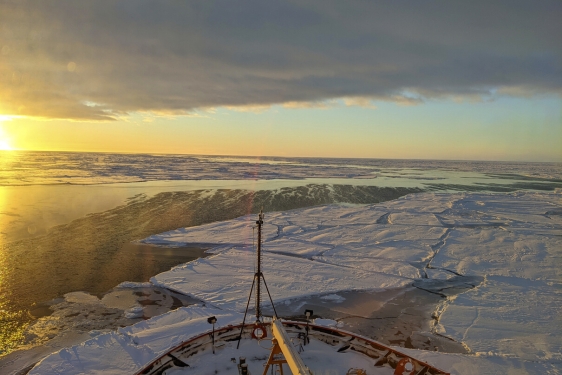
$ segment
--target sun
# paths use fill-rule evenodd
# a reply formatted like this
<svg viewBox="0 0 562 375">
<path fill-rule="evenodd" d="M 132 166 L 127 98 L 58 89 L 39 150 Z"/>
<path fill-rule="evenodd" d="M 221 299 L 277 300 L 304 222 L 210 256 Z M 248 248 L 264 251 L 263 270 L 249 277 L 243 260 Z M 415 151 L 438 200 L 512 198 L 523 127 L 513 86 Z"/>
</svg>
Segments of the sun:
<svg viewBox="0 0 562 375">
<path fill-rule="evenodd" d="M 0 116 L 0 150 L 5 151 L 9 151 L 14 150 L 10 143 L 10 139 L 2 127 L 2 121 L 6 121 L 6 119 L 2 116 Z"/>
<path fill-rule="evenodd" d="M 2 139 L 0 139 L 0 150 L 5 151 L 10 151 L 14 150 L 6 140 Z"/>
</svg>

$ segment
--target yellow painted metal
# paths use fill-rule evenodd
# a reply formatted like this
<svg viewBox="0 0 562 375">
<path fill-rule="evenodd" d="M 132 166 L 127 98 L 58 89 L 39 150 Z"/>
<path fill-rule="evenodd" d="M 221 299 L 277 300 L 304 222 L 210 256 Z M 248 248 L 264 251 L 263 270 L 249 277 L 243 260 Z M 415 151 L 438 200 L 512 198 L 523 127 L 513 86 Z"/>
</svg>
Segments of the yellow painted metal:
<svg viewBox="0 0 562 375">
<path fill-rule="evenodd" d="M 269 371 L 270 366 L 275 365 L 277 364 L 280 375 L 283 375 L 283 364 L 288 362 L 283 358 L 284 359 L 276 359 L 277 354 L 282 354 L 281 348 L 279 346 L 277 341 L 274 337 L 272 340 L 273 346 L 272 351 L 271 349 L 270 355 L 265 367 L 262 375 L 267 375 L 268 369 Z"/>
<path fill-rule="evenodd" d="M 293 375 L 310 375 L 311 373 L 304 363 L 302 359 L 297 352 L 293 346 L 287 333 L 283 327 L 281 321 L 275 318 L 272 322 L 272 329 L 273 335 L 277 342 L 277 345 L 280 349 L 285 358 L 290 369 Z"/>
</svg>

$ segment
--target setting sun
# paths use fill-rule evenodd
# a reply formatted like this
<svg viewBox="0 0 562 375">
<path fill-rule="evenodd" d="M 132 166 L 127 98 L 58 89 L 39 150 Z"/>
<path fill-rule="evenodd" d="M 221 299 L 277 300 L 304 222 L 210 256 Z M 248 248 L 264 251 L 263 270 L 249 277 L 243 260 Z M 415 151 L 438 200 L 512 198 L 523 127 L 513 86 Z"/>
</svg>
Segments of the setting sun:
<svg viewBox="0 0 562 375">
<path fill-rule="evenodd" d="M 11 146 L 9 137 L 7 137 L 6 132 L 2 128 L 0 125 L 0 150 L 4 150 L 4 151 L 9 150 L 13 150 L 15 149 Z M 0 122 L 2 119 L 2 117 L 0 117 Z"/>
<path fill-rule="evenodd" d="M 10 145 L 6 140 L 2 139 L 1 141 L 0 139 L 0 150 L 6 151 L 7 150 L 13 150 L 13 149 Z"/>
</svg>

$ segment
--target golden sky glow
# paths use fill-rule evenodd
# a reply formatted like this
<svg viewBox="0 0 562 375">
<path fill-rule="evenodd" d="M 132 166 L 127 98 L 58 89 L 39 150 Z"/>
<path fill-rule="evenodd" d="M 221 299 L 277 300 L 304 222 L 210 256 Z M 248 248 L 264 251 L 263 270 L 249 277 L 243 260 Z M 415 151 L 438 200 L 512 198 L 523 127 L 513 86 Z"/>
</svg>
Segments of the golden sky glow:
<svg viewBox="0 0 562 375">
<path fill-rule="evenodd" d="M 218 108 L 189 116 L 167 116 L 144 113 L 134 113 L 114 121 L 95 122 L 62 120 L 44 120 L 22 117 L 7 119 L 2 124 L 3 136 L 11 147 L 26 150 L 103 152 L 225 155 L 339 157 L 418 159 L 562 161 L 562 149 L 561 103 L 557 97 L 530 99 L 502 99 L 492 103 L 437 101 L 405 107 L 394 103 L 377 103 L 377 107 L 336 105 L 313 108 L 287 108 L 280 106 L 261 108 L 255 112 Z"/>
<path fill-rule="evenodd" d="M 343 7 L 337 1 L 313 0 L 303 6 L 297 2 L 253 2 L 163 1 L 155 13 L 152 2 L 124 2 L 114 1 L 66 2 L 35 2 L 31 13 L 24 2 L 0 2 L 0 127 L 0 149 L 237 155 L 549 161 L 562 161 L 562 94 L 561 67 L 562 4 L 558 1 L 497 0 L 491 8 L 487 2 L 455 2 L 429 3 L 407 0 L 405 4 L 394 2 L 352 2 Z"/>
</svg>

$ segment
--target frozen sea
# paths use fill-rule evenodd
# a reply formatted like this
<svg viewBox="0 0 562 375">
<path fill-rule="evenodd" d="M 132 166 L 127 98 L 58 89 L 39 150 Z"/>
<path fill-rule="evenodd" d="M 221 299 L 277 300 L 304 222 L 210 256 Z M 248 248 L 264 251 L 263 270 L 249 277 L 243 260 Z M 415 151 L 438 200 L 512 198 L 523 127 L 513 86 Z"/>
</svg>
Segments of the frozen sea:
<svg viewBox="0 0 562 375">
<path fill-rule="evenodd" d="M 310 294 L 295 293 L 302 287 L 280 280 L 278 294 L 288 316 L 309 302 L 327 318 L 338 319 L 364 333 L 384 332 L 386 325 L 368 326 L 363 319 L 350 317 L 348 312 L 361 310 L 368 321 L 378 311 L 390 312 L 389 300 L 406 305 L 412 300 L 423 301 L 421 328 L 398 314 L 392 325 L 402 324 L 412 331 L 407 337 L 391 332 L 396 345 L 418 348 L 429 338 L 436 350 L 505 359 L 525 373 L 540 373 L 560 365 L 560 319 L 560 275 L 551 269 L 560 269 L 560 190 L 562 186 L 562 165 L 554 163 L 524 163 L 362 159 L 276 158 L 30 152 L 0 152 L 0 315 L 0 350 L 6 355 L 0 361 L 0 370 L 19 371 L 52 352 L 113 327 L 130 325 L 172 309 L 205 301 L 229 311 L 239 309 L 236 295 L 247 293 L 242 285 L 229 291 L 201 290 L 190 283 L 176 288 L 167 281 L 166 270 L 203 255 L 202 249 L 211 248 L 214 256 L 189 264 L 203 270 L 207 261 L 233 266 L 251 241 L 249 236 L 232 241 L 241 231 L 222 230 L 249 220 L 248 214 L 258 211 L 274 212 L 275 227 L 286 235 L 271 242 L 271 262 L 281 266 L 278 256 L 288 256 L 322 276 L 345 267 L 350 275 L 341 284 Z M 336 233 L 315 233 L 298 217 L 310 214 L 317 231 L 335 216 L 340 230 L 349 225 L 367 225 L 358 218 L 374 221 L 354 238 L 336 238 Z M 429 248 L 441 254 L 427 263 Z M 543 311 L 543 319 L 532 319 L 535 310 Z M 380 238 L 364 234 L 383 230 Z M 408 233 L 408 238 L 401 238 L 397 230 Z M 488 250 L 481 251 L 477 244 L 486 244 Z M 496 332 L 515 332 L 511 337 Z M 491 332 L 489 326 L 503 328 Z M 371 288 L 374 279 L 379 288 Z M 230 275 L 226 268 L 221 277 Z"/>
</svg>

